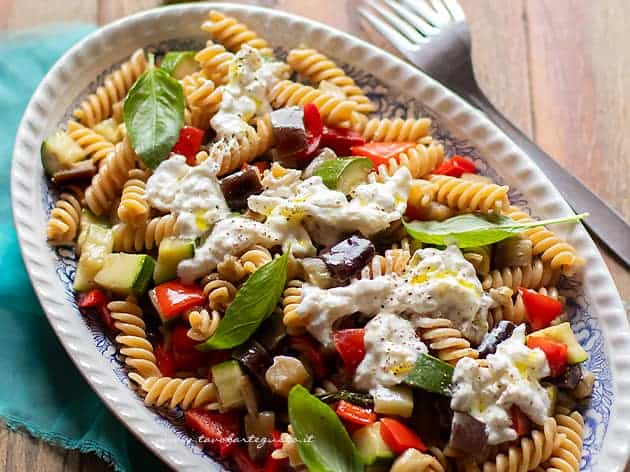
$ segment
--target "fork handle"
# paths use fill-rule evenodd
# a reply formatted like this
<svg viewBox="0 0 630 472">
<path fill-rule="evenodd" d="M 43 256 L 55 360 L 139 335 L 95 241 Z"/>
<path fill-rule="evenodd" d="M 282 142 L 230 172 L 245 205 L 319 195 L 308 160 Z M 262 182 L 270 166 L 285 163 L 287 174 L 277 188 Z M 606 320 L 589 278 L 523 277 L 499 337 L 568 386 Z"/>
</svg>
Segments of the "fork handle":
<svg viewBox="0 0 630 472">
<path fill-rule="evenodd" d="M 602 200 L 546 153 L 494 107 L 475 81 L 469 81 L 449 84 L 454 91 L 478 108 L 536 163 L 557 188 L 572 208 L 577 212 L 589 212 L 589 217 L 582 221 L 599 240 L 623 262 L 630 269 L 630 240 L 627 236 L 630 232 L 630 226 L 619 213 Z"/>
</svg>

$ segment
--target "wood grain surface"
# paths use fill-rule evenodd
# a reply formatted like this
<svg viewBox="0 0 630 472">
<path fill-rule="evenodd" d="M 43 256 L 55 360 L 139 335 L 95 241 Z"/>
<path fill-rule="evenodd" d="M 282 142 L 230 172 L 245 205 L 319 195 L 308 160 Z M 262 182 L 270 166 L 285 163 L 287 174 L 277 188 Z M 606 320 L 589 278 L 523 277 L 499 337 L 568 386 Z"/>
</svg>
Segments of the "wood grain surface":
<svg viewBox="0 0 630 472">
<path fill-rule="evenodd" d="M 474 63 L 477 76 L 484 90 L 501 111 L 537 141 L 543 148 L 630 220 L 630 139 L 626 133 L 630 126 L 630 47 L 630 33 L 625 20 L 627 4 L 624 0 L 589 1 L 585 0 L 511 0 L 507 2 L 492 0 L 461 0 L 472 30 Z M 76 21 L 104 24 L 126 15 L 159 5 L 160 0 L 0 0 L 0 29 L 19 29 L 53 22 Z M 108 466 L 94 456 L 56 448 L 23 434 L 0 429 L 0 471 L 108 471 Z M 303 15 L 367 39 L 393 52 L 378 36 L 359 20 L 356 10 L 359 0 L 262 0 L 254 3 Z M 630 274 L 609 256 L 604 255 L 623 298 L 630 299 Z"/>
</svg>

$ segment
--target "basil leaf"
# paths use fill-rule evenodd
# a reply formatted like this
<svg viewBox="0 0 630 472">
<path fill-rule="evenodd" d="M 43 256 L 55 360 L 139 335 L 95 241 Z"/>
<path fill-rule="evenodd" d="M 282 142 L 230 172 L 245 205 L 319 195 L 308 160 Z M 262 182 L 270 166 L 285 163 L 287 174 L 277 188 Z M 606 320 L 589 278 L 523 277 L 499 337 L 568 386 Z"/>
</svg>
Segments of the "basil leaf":
<svg viewBox="0 0 630 472">
<path fill-rule="evenodd" d="M 167 158 L 172 148 L 178 139 L 180 131 L 184 123 L 184 96 L 182 87 L 179 82 L 168 75 L 164 70 L 157 68 L 151 68 L 139 77 L 130 90 L 124 102 L 124 122 L 134 150 L 143 163 L 151 169 L 155 169 L 163 160 Z"/>
<path fill-rule="evenodd" d="M 403 222 L 408 234 L 415 239 L 427 244 L 443 246 L 455 244 L 460 248 L 470 248 L 492 244 L 511 237 L 527 229 L 547 225 L 579 221 L 588 215 L 586 213 L 563 218 L 526 222 L 518 222 L 506 216 L 494 216 L 479 214 L 468 214 L 452 217 L 442 221 L 421 221 Z"/>
<path fill-rule="evenodd" d="M 229 349 L 244 343 L 257 330 L 260 325 L 273 311 L 279 300 L 285 285 L 287 274 L 288 252 L 266 264 L 254 272 L 243 285 L 228 308 L 224 317 L 221 321 L 215 334 L 203 343 L 197 345 L 197 349 L 205 351 L 215 349 Z"/>
<path fill-rule="evenodd" d="M 180 81 L 182 78 L 199 70 L 199 65 L 194 59 L 196 52 L 194 51 L 172 51 L 165 54 L 160 64 L 160 68 L 166 71 L 170 75 Z"/>
<path fill-rule="evenodd" d="M 347 431 L 335 413 L 331 408 L 311 394 L 302 385 L 296 385 L 291 389 L 288 399 L 288 412 L 300 456 L 310 472 L 364 472 L 364 466 L 352 441 L 349 436 Z"/>
</svg>

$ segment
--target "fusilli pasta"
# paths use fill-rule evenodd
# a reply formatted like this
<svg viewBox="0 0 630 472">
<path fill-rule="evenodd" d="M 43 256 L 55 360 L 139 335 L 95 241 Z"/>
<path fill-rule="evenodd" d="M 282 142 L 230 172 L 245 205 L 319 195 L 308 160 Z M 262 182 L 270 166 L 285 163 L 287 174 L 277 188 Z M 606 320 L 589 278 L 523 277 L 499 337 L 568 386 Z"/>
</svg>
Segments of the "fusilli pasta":
<svg viewBox="0 0 630 472">
<path fill-rule="evenodd" d="M 302 291 L 303 281 L 296 279 L 289 281 L 283 293 L 282 303 L 283 311 L 283 322 L 289 334 L 294 335 L 298 335 L 304 333 L 307 320 L 296 312 L 296 309 L 302 298 Z"/>
<path fill-rule="evenodd" d="M 114 150 L 114 145 L 103 136 L 73 120 L 69 120 L 67 123 L 67 131 L 69 136 L 90 156 L 93 163 L 97 165 Z"/>
<path fill-rule="evenodd" d="M 221 318 L 219 312 L 213 309 L 210 314 L 206 309 L 195 310 L 188 311 L 188 321 L 190 325 L 190 328 L 187 333 L 188 337 L 196 341 L 203 342 L 212 336 L 218 327 Z"/>
<path fill-rule="evenodd" d="M 224 46 L 215 43 L 210 40 L 206 42 L 206 47 L 200 51 L 195 56 L 195 60 L 200 64 L 204 76 L 219 85 L 224 84 L 228 79 L 229 62 L 234 58 L 234 54 L 227 51 Z"/>
<path fill-rule="evenodd" d="M 421 179 L 414 179 L 411 184 L 408 196 L 408 206 L 417 209 L 422 208 L 423 212 L 433 200 L 437 191 L 437 186 L 427 180 Z M 375 174 L 369 174 L 372 176 Z M 374 178 L 375 182 L 376 178 Z"/>
<path fill-rule="evenodd" d="M 486 213 L 491 212 L 499 213 L 502 209 L 507 208 L 509 204 L 507 194 L 509 188 L 506 186 L 501 186 L 494 184 L 485 184 L 448 176 L 444 175 L 432 175 L 429 180 L 438 186 L 438 190 L 436 196 L 437 201 L 459 211 L 478 211 Z"/>
<path fill-rule="evenodd" d="M 144 224 L 149 216 L 150 208 L 145 196 L 146 181 L 148 177 L 147 172 L 139 169 L 132 169 L 129 173 L 129 178 L 124 185 L 119 205 L 118 206 L 117 214 L 121 222 L 136 226 Z"/>
<path fill-rule="evenodd" d="M 575 411 L 571 413 L 565 412 L 561 412 L 555 416 L 556 421 L 558 425 L 558 434 L 561 438 L 558 445 L 554 449 L 549 459 L 544 465 L 546 472 L 579 472 L 582 455 L 583 446 L 584 420 L 582 416 L 579 412 Z"/>
<path fill-rule="evenodd" d="M 273 52 L 268 43 L 245 25 L 239 22 L 235 19 L 213 10 L 209 14 L 209 19 L 202 24 L 202 29 L 210 34 L 214 40 L 221 43 L 228 49 L 232 51 L 238 51 L 244 44 L 257 49 L 263 54 L 271 55 Z"/>
<path fill-rule="evenodd" d="M 146 224 L 139 226 L 134 226 L 127 223 L 120 223 L 114 227 L 114 251 L 133 252 L 140 252 L 144 250 L 150 250 L 158 246 L 163 239 L 176 235 L 177 218 L 172 213 L 162 216 L 149 219 Z"/>
<path fill-rule="evenodd" d="M 374 118 L 364 122 L 359 123 L 354 126 L 356 130 L 361 132 L 366 141 L 390 142 L 397 141 L 405 141 L 420 142 L 424 144 L 428 144 L 433 140 L 429 135 L 429 131 L 431 124 L 431 120 L 427 118 L 410 118 L 406 119 L 398 118 L 393 119 L 383 118 Z"/>
<path fill-rule="evenodd" d="M 452 326 L 452 322 L 447 319 L 419 318 L 416 323 L 420 331 L 420 337 L 428 346 L 430 350 L 437 354 L 440 359 L 454 365 L 461 359 L 465 357 L 469 357 L 475 359 L 478 357 L 478 353 L 475 349 L 471 348 L 469 341 L 464 338 L 461 332 Z"/>
<path fill-rule="evenodd" d="M 499 321 L 503 319 L 518 324 L 524 323 L 527 319 L 527 312 L 520 293 L 516 293 L 516 299 L 511 298 L 513 293 L 511 289 L 507 287 L 496 289 L 490 289 L 490 295 L 498 306 L 490 309 L 489 313 L 492 318 L 493 323 L 488 322 L 494 326 Z M 542 287 L 535 291 L 543 295 L 549 296 L 555 299 L 559 299 L 558 291 L 556 287 Z"/>
<path fill-rule="evenodd" d="M 208 304 L 211 310 L 216 310 L 224 313 L 225 311 L 234 298 L 237 290 L 235 286 L 228 281 L 219 278 L 218 274 L 214 273 L 207 276 L 202 279 L 201 283 L 203 287 L 203 293 L 208 299 Z"/>
<path fill-rule="evenodd" d="M 218 110 L 220 106 L 222 97 L 222 90 L 215 87 L 214 81 L 204 78 L 201 72 L 196 72 L 180 80 L 182 85 L 190 118 L 189 119 L 191 123 L 195 123 L 197 127 L 208 128 L 210 124 L 210 119 Z"/>
<path fill-rule="evenodd" d="M 214 384 L 205 379 L 191 377 L 185 378 L 177 378 L 154 376 L 143 378 L 137 375 L 133 376 L 129 376 L 139 385 L 141 390 L 145 395 L 144 403 L 148 406 L 154 406 L 158 407 L 166 405 L 171 409 L 178 407 L 184 409 L 206 407 L 211 403 L 215 401 L 217 397 Z"/>
<path fill-rule="evenodd" d="M 63 191 L 51 212 L 47 225 L 47 237 L 50 243 L 56 245 L 65 245 L 72 244 L 78 233 L 80 222 L 83 194 L 82 188 L 75 186 L 70 186 Z"/>
<path fill-rule="evenodd" d="M 520 287 L 536 289 L 542 287 L 556 285 L 560 276 L 560 271 L 551 269 L 548 264 L 544 264 L 540 258 L 536 257 L 532 261 L 531 265 L 511 267 L 507 267 L 499 270 L 494 270 L 484 277 L 482 283 L 484 290 L 506 286 L 515 291 Z"/>
<path fill-rule="evenodd" d="M 427 175 L 435 169 L 442 163 L 444 156 L 444 150 L 441 144 L 433 142 L 427 146 L 420 144 L 401 153 L 394 157 L 390 158 L 387 164 L 381 164 L 376 168 L 377 176 L 377 180 L 382 182 L 393 175 L 399 168 L 404 167 L 408 168 L 412 178 L 418 179 Z"/>
<path fill-rule="evenodd" d="M 404 273 L 407 267 L 407 264 L 410 258 L 410 253 L 408 249 L 388 249 L 384 255 L 377 254 L 372 259 L 362 270 L 359 277 L 363 279 L 372 279 L 383 275 L 394 274 L 400 275 Z"/>
</svg>

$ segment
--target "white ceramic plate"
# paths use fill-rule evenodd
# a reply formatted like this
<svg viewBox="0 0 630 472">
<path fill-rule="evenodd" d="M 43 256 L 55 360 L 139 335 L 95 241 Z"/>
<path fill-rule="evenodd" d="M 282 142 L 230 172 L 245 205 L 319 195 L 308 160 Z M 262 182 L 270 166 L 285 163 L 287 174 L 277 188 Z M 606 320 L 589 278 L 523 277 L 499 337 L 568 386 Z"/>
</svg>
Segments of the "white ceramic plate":
<svg viewBox="0 0 630 472">
<path fill-rule="evenodd" d="M 179 471 L 222 469 L 202 452 L 182 426 L 180 413 L 156 412 L 146 408 L 132 390 L 114 348 L 94 320 L 79 317 L 71 287 L 74 270 L 74 254 L 68 249 L 50 249 L 45 240 L 47 218 L 52 202 L 52 194 L 45 181 L 38 152 L 42 140 L 69 116 L 75 105 L 102 82 L 105 74 L 125 59 L 138 47 L 153 50 L 200 48 L 207 38 L 198 28 L 212 7 L 237 17 L 263 36 L 281 53 L 300 44 L 311 45 L 343 64 L 377 104 L 382 116 L 430 114 L 435 120 L 433 135 L 444 141 L 448 152 L 472 155 L 482 172 L 510 185 L 512 202 L 529 208 L 538 217 L 556 217 L 569 214 L 570 210 L 548 178 L 488 120 L 448 90 L 400 60 L 362 41 L 321 24 L 287 14 L 251 6 L 197 4 L 155 9 L 126 18 L 104 27 L 82 41 L 61 58 L 39 86 L 26 111 L 17 135 L 12 170 L 12 196 L 14 216 L 24 259 L 36 292 L 50 322 L 69 354 L 89 383 L 121 421 L 167 463 Z M 568 296 L 573 328 L 590 355 L 588 366 L 598 377 L 591 406 L 586 412 L 585 452 L 581 470 L 623 470 L 629 451 L 630 429 L 630 341 L 625 313 L 611 277 L 593 242 L 581 226 L 559 229 L 574 245 L 587 262 L 582 281 L 564 280 L 563 287 Z"/>
</svg>

